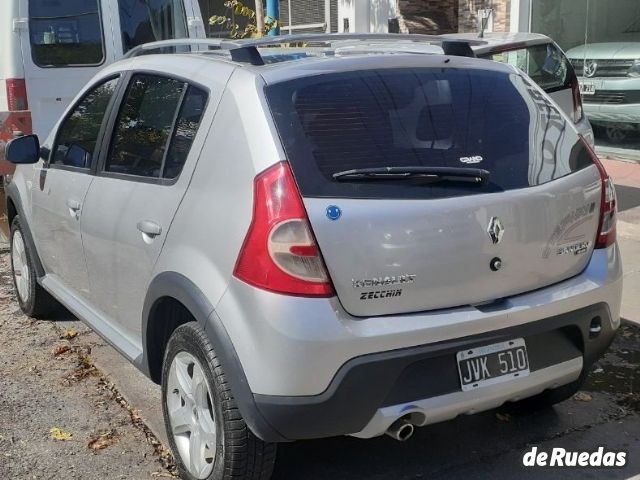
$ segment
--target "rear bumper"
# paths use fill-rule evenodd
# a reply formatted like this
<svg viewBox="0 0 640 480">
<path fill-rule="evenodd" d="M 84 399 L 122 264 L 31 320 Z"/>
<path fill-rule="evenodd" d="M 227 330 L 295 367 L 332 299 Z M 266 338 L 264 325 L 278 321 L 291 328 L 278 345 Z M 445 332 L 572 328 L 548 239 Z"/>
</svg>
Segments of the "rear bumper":
<svg viewBox="0 0 640 480">
<path fill-rule="evenodd" d="M 516 380 L 512 382 L 492 385 L 480 390 L 468 392 L 455 392 L 437 397 L 422 399 L 415 402 L 387 407 L 379 409 L 371 420 L 363 430 L 353 436 L 361 438 L 369 438 L 381 435 L 398 419 L 409 416 L 413 425 L 420 426 L 436 423 L 448 420 L 462 414 L 472 414 L 498 407 L 506 402 L 530 397 L 549 389 L 573 382 L 579 377 L 583 367 L 583 359 L 579 357 L 544 369 L 532 372 L 528 377 Z"/>
<path fill-rule="evenodd" d="M 586 269 L 577 276 L 552 286 L 509 298 L 499 303 L 478 307 L 470 306 L 412 314 L 361 319 L 349 316 L 335 299 L 308 299 L 278 296 L 252 288 L 233 279 L 215 311 L 233 347 L 237 370 L 247 393 L 240 401 L 246 406 L 244 417 L 261 420 L 249 422 L 255 433 L 264 440 L 275 441 L 317 438 L 346 434 L 366 437 L 381 434 L 399 412 L 413 408 L 423 409 L 424 424 L 495 406 L 573 381 L 606 350 L 618 328 L 622 286 L 622 270 L 618 246 L 614 244 L 611 248 L 595 251 Z M 526 340 L 532 373 L 525 381 L 506 382 L 493 388 L 485 387 L 469 395 L 460 390 L 455 353 L 468 347 L 486 345 L 520 337 Z M 598 337 L 589 339 L 589 326 L 594 317 L 601 317 L 602 331 Z"/>
<path fill-rule="evenodd" d="M 257 408 L 268 423 L 284 437 L 290 440 L 317 438 L 349 434 L 364 438 L 382 435 L 394 421 L 405 415 L 414 414 L 419 426 L 451 419 L 460 414 L 473 413 L 496 407 L 508 401 L 529 397 L 549 388 L 555 388 L 575 381 L 585 367 L 589 367 L 609 346 L 614 336 L 616 328 L 606 304 L 598 304 L 586 308 L 523 325 L 485 334 L 402 350 L 369 355 L 354 359 L 343 366 L 326 392 L 318 396 L 302 397 L 254 396 Z M 466 392 L 460 390 L 455 353 L 459 351 L 508 340 L 524 337 L 528 349 L 531 371 L 530 376 Z M 590 323 L 597 318 L 601 321 L 602 329 L 598 336 L 590 338 Z"/>
</svg>

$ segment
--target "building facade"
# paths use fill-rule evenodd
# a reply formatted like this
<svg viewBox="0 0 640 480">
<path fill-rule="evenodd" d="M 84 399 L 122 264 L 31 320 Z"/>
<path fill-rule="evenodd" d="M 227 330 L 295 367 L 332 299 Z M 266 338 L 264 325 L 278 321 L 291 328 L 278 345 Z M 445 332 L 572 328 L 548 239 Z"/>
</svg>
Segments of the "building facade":
<svg viewBox="0 0 640 480">
<path fill-rule="evenodd" d="M 552 37 L 566 50 L 585 43 L 640 41 L 640 0 L 280 0 L 281 24 L 284 33 L 309 32 L 344 32 L 377 33 L 396 30 L 401 32 L 434 34 L 478 31 L 482 13 L 490 9 L 492 13 L 486 20 L 486 32 L 502 32 L 515 31 L 543 33 Z M 225 6 L 225 0 L 199 0 L 205 23 L 208 18 L 214 15 L 234 16 L 233 9 Z M 223 26 L 209 27 L 209 36 L 224 36 L 225 32 Z M 252 6 L 253 0 L 246 0 L 245 4 Z"/>
</svg>

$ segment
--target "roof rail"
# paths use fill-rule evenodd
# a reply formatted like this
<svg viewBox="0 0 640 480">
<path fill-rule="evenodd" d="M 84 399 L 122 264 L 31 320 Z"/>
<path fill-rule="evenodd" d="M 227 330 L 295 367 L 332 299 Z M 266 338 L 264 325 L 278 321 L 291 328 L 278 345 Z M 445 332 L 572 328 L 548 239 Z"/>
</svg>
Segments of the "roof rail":
<svg viewBox="0 0 640 480">
<path fill-rule="evenodd" d="M 143 44 L 136 46 L 124 55 L 125 59 L 139 56 L 149 51 L 181 46 L 195 46 L 202 47 L 200 46 L 214 47 L 214 49 L 220 49 L 221 40 L 215 39 L 201 39 L 185 38 L 183 39 L 178 39 L 157 41 Z"/>
<path fill-rule="evenodd" d="M 231 39 L 194 39 L 190 38 L 158 41 L 140 45 L 135 47 L 126 54 L 124 58 L 130 58 L 142 55 L 151 51 L 180 46 L 198 47 L 196 51 L 204 51 L 219 50 L 228 51 L 232 59 L 240 63 L 248 63 L 254 65 L 265 65 L 264 61 L 258 50 L 259 47 L 264 47 L 295 43 L 328 43 L 350 41 L 372 42 L 376 41 L 389 42 L 399 41 L 436 44 L 442 46 L 445 54 L 460 56 L 475 56 L 470 46 L 485 45 L 487 41 L 477 40 L 459 40 L 433 35 L 411 34 L 338 34 L 297 34 L 237 40 Z"/>
</svg>

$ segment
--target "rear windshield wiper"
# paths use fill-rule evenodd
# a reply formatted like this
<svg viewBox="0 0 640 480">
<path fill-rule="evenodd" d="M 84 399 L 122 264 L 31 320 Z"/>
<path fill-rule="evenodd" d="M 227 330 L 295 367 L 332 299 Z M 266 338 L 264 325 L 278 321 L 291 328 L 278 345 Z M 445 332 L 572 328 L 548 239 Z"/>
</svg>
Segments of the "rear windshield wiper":
<svg viewBox="0 0 640 480">
<path fill-rule="evenodd" d="M 425 167 L 423 166 L 412 166 L 408 167 L 380 167 L 355 169 L 337 172 L 331 175 L 335 181 L 370 181 L 398 180 L 422 178 L 426 180 L 439 181 L 455 181 L 468 182 L 480 185 L 486 184 L 489 180 L 490 172 L 484 169 L 472 168 L 443 167 L 437 166 Z"/>
</svg>

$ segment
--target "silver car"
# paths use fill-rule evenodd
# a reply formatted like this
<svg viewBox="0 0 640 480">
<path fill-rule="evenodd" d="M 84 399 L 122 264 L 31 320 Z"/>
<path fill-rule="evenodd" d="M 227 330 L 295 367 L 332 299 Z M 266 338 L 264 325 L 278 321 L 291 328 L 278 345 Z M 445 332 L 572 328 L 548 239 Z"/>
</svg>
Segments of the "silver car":
<svg viewBox="0 0 640 480">
<path fill-rule="evenodd" d="M 553 405 L 576 393 L 592 365 L 610 344 L 620 321 L 622 266 L 616 239 L 616 199 L 612 181 L 574 123 L 532 80 L 513 66 L 473 58 L 470 45 L 428 36 L 310 36 L 275 39 L 199 43 L 191 53 L 156 54 L 150 49 L 138 49 L 131 58 L 107 67 L 87 85 L 42 145 L 34 135 L 12 140 L 6 157 L 19 165 L 7 188 L 8 215 L 12 225 L 11 256 L 18 300 L 25 314 L 44 317 L 58 301 L 93 328 L 154 381 L 161 384 L 168 438 L 181 474 L 186 479 L 265 479 L 271 474 L 278 442 L 346 435 L 369 439 L 386 433 L 397 440 L 408 440 L 415 428 L 508 404 L 523 411 Z M 443 49 L 430 55 L 342 48 L 340 42 L 372 42 L 428 42 Z M 277 47 L 295 40 L 297 49 Z"/>
<path fill-rule="evenodd" d="M 586 113 L 594 124 L 610 128 L 607 133 L 611 140 L 621 140 L 625 130 L 640 129 L 640 42 L 611 42 L 581 45 L 566 52 L 578 75 Z"/>
</svg>

